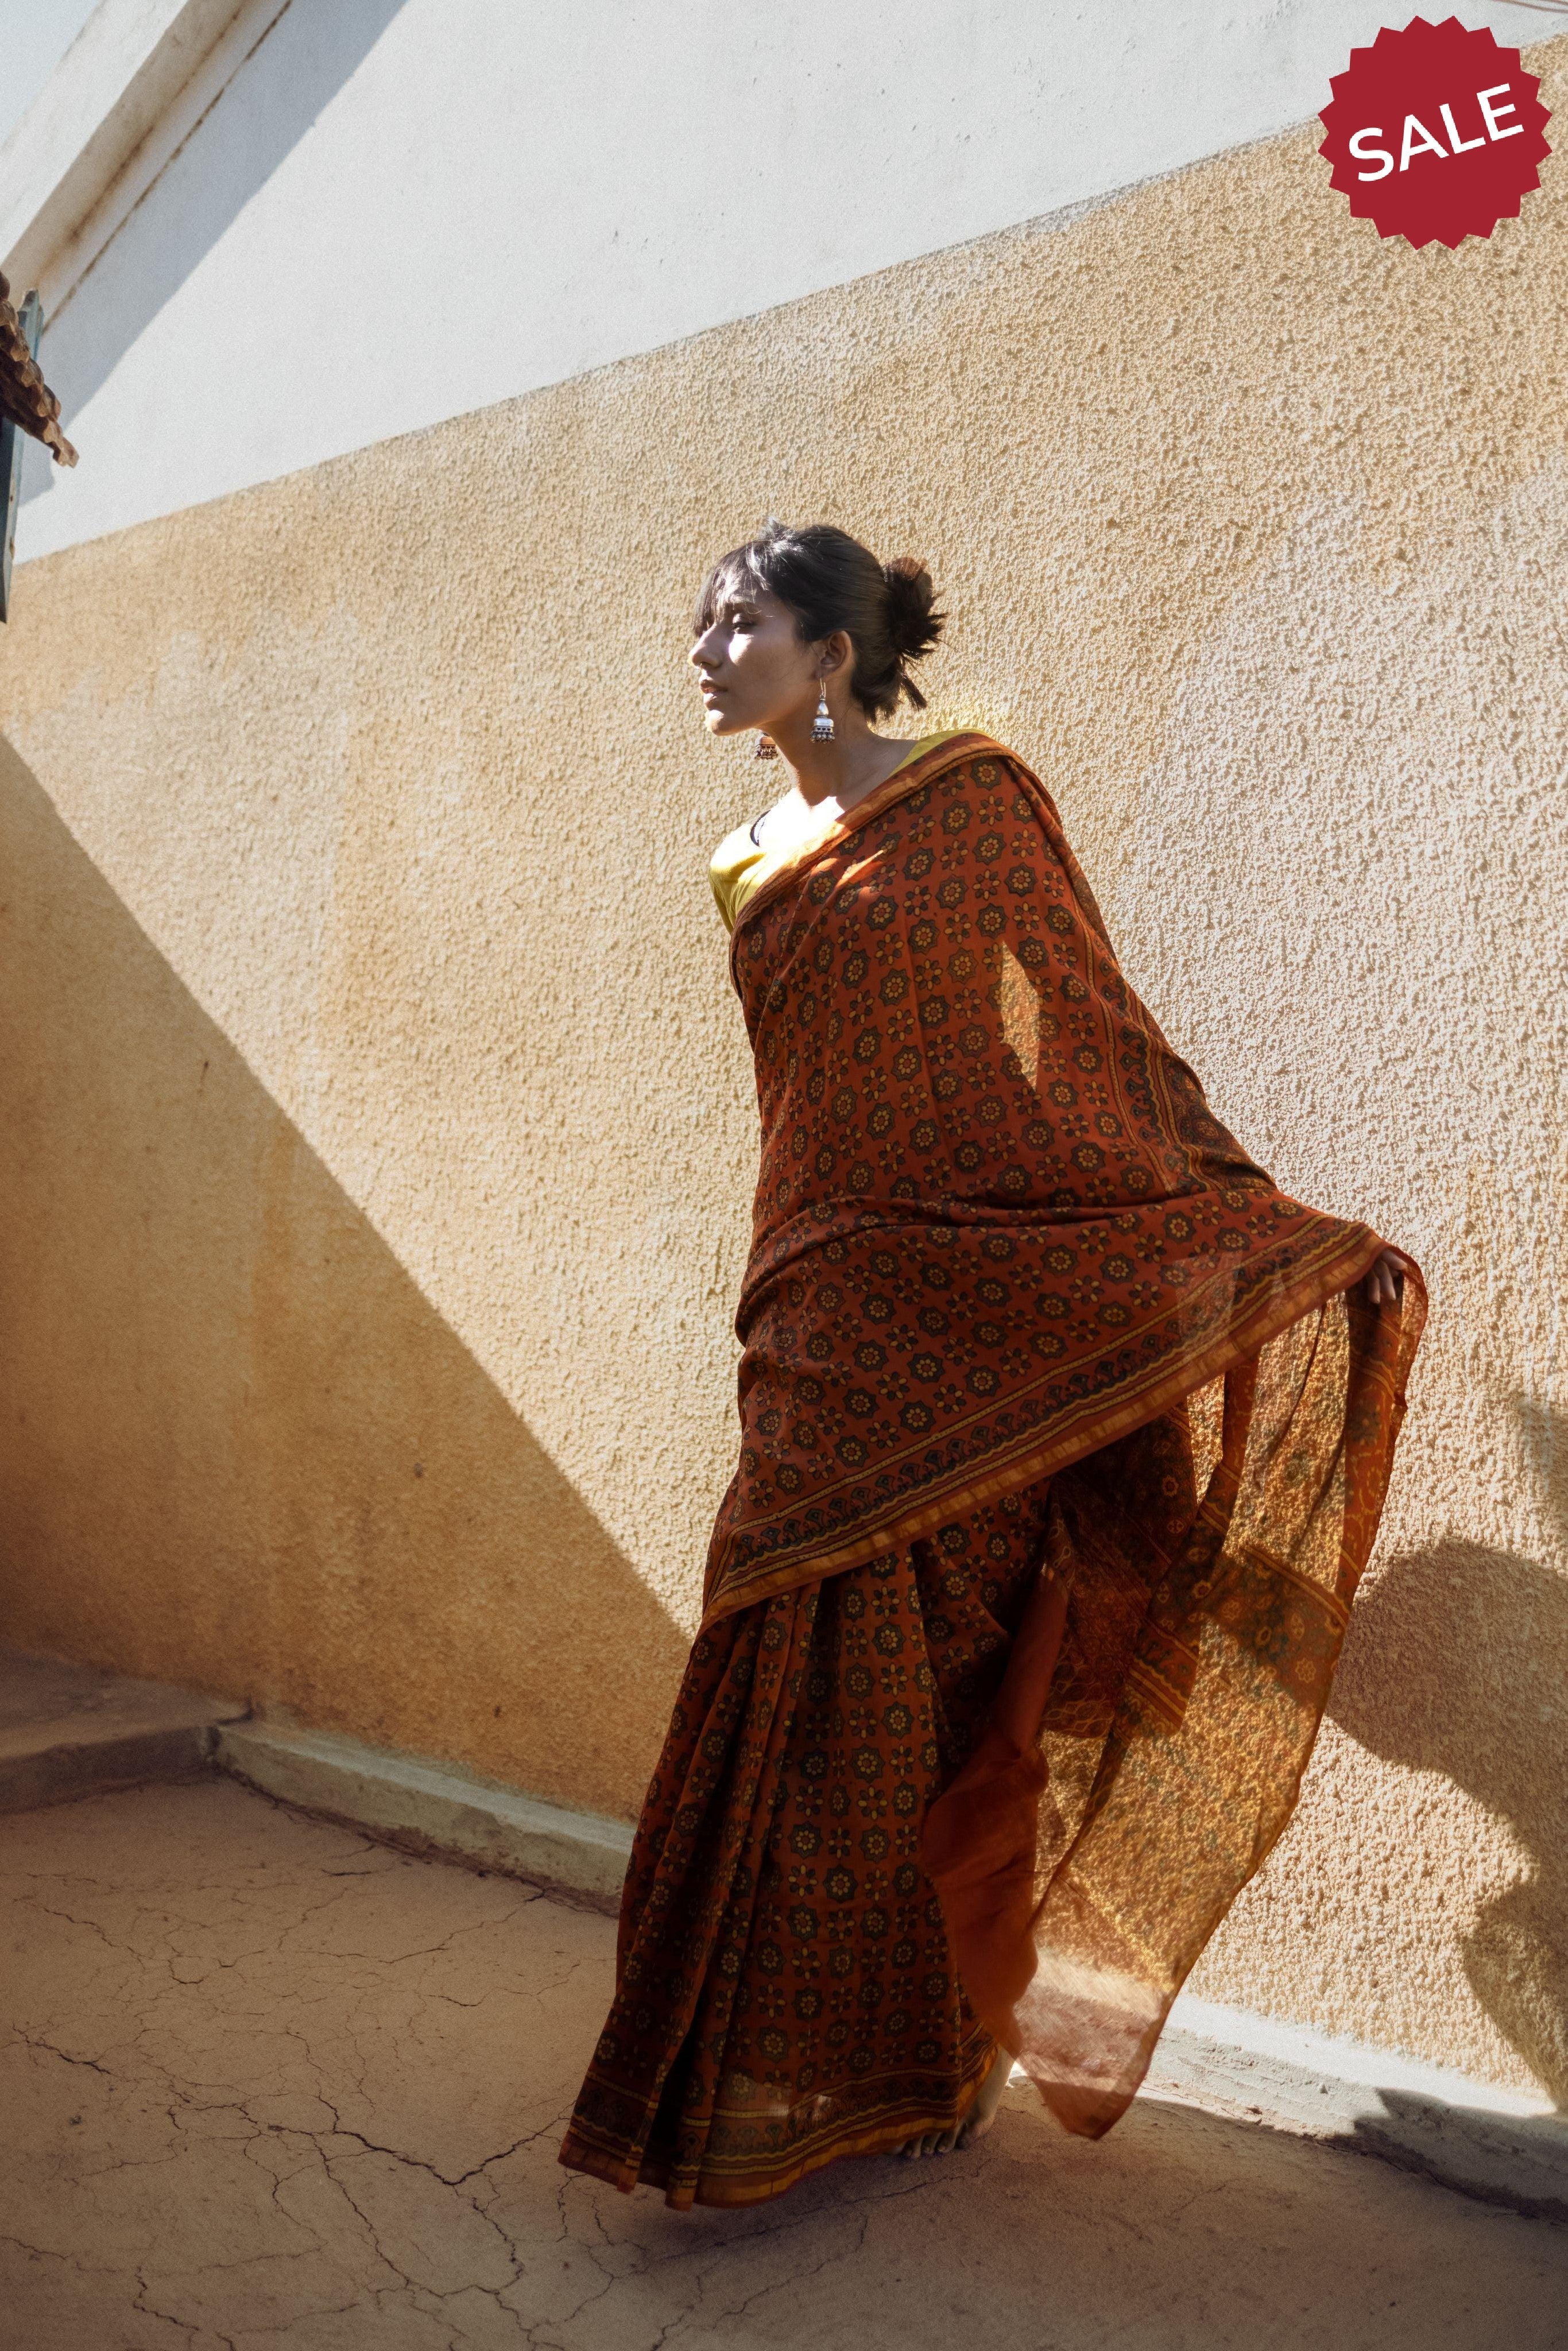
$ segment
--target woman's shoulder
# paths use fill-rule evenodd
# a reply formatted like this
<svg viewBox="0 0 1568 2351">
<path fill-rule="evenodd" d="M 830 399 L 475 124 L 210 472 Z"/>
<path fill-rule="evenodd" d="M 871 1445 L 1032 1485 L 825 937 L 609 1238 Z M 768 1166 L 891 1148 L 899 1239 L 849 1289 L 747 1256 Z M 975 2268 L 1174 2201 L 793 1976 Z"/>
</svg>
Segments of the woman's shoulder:
<svg viewBox="0 0 1568 2351">
<path fill-rule="evenodd" d="M 926 736 L 913 743 L 894 774 L 907 778 L 907 771 L 918 768 L 925 778 L 973 776 L 983 783 L 984 772 L 989 762 L 1001 762 L 1030 772 L 1021 756 L 981 728 L 967 726 L 944 729 Z"/>
<path fill-rule="evenodd" d="M 733 931 L 747 881 L 761 862 L 765 853 L 756 841 L 757 822 L 742 822 L 725 837 L 712 855 L 709 869 L 710 885 L 726 929 Z"/>
<path fill-rule="evenodd" d="M 759 819 L 740 823 L 720 841 L 710 859 L 710 872 L 714 874 L 735 872 L 761 853 L 756 840 L 754 826 L 759 826 Z"/>
</svg>

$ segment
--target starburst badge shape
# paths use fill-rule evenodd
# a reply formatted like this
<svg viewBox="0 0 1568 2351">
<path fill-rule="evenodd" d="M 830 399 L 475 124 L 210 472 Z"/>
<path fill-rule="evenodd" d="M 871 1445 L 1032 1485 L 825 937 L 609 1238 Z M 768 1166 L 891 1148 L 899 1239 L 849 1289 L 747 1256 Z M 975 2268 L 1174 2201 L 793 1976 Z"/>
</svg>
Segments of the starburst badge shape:
<svg viewBox="0 0 1568 2351">
<path fill-rule="evenodd" d="M 1417 16 L 1400 31 L 1384 27 L 1372 46 L 1353 50 L 1348 69 L 1332 78 L 1333 100 L 1320 114 L 1327 134 L 1318 152 L 1332 165 L 1332 186 L 1348 196 L 1353 216 L 1372 220 L 1382 237 L 1403 236 L 1417 249 L 1436 240 L 1454 249 L 1468 236 L 1490 237 L 1499 220 L 1519 216 L 1523 195 L 1539 186 L 1539 166 L 1552 153 L 1543 133 L 1551 113 L 1538 100 L 1539 78 L 1523 71 L 1519 50 L 1500 47 L 1490 31 L 1467 29 L 1453 16 L 1435 25 Z"/>
</svg>

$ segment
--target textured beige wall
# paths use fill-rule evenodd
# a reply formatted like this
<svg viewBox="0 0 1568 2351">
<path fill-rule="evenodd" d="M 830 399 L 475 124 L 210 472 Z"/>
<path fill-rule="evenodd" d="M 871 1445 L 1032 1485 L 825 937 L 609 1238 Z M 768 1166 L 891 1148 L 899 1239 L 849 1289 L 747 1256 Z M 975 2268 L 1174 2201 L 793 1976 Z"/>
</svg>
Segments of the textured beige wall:
<svg viewBox="0 0 1568 2351">
<path fill-rule="evenodd" d="M 1489 244 L 1416 254 L 1351 221 L 1301 132 L 1140 191 L 1063 227 L 994 238 L 23 569 L 0 658 L 0 1542 L 14 1637 L 220 1688 L 593 1807 L 633 1811 L 694 1616 L 706 1527 L 731 1466 L 731 1338 L 755 1155 L 749 1070 L 703 872 L 709 846 L 767 787 L 742 750 L 706 743 L 683 665 L 688 600 L 701 564 L 764 515 L 828 516 L 931 560 L 955 619 L 933 675 L 935 722 L 978 721 L 1015 743 L 1055 789 L 1135 979 L 1206 1076 L 1220 1113 L 1294 1191 L 1379 1225 L 1425 1260 L 1435 1310 L 1386 1531 L 1298 1823 L 1216 1943 L 1195 1989 L 1567 2094 L 1568 1455 L 1562 1439 L 1568 1129 L 1563 1120 L 1568 193 L 1561 170 Z M 1540 50 L 1549 103 L 1568 106 L 1568 41 Z"/>
</svg>

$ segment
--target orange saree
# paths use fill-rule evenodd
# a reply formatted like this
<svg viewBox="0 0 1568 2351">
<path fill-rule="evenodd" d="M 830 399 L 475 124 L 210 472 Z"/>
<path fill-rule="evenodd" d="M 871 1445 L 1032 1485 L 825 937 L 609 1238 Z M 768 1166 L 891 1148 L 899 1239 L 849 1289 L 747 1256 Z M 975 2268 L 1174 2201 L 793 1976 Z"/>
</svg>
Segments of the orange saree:
<svg viewBox="0 0 1568 2351">
<path fill-rule="evenodd" d="M 741 1459 L 712 1537 L 703 1623 L 637 1836 L 623 1900 L 617 1995 L 560 2158 L 623 2187 L 651 2180 L 674 2203 L 756 2201 L 839 2155 L 882 2150 L 960 2116 L 998 2045 L 1013 2053 L 1068 2128 L 1098 2136 L 1126 2108 L 1185 1974 L 1289 1818 L 1382 1504 L 1425 1300 L 1413 1274 L 1398 1308 L 1369 1308 L 1354 1287 L 1380 1252 L 1376 1235 L 1288 1200 L 1235 1144 L 1124 979 L 1048 793 L 1011 754 L 971 734 L 920 756 L 753 896 L 737 924 L 731 963 L 755 1052 L 763 1135 L 754 1244 L 739 1309 Z"/>
</svg>

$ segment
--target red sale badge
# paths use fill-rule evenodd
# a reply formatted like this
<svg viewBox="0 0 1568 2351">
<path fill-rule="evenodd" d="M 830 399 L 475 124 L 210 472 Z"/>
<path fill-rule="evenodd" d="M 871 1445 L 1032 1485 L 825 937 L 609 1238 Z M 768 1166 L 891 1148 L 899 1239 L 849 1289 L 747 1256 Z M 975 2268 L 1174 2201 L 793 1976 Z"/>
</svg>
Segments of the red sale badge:
<svg viewBox="0 0 1568 2351">
<path fill-rule="evenodd" d="M 1489 237 L 1498 220 L 1518 216 L 1524 193 L 1539 185 L 1538 166 L 1551 152 L 1542 132 L 1550 113 L 1538 100 L 1539 78 L 1522 71 L 1519 51 L 1500 47 L 1489 31 L 1465 29 L 1454 16 L 1434 26 L 1417 16 L 1401 31 L 1384 28 L 1371 47 L 1353 49 L 1348 70 L 1332 78 L 1333 99 L 1320 114 L 1328 134 L 1318 152 L 1333 165 L 1332 185 L 1348 195 L 1353 215 L 1372 220 L 1382 236 L 1403 235 L 1416 248 L 1436 240 L 1454 248 L 1468 235 Z"/>
</svg>

